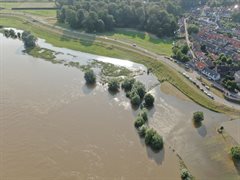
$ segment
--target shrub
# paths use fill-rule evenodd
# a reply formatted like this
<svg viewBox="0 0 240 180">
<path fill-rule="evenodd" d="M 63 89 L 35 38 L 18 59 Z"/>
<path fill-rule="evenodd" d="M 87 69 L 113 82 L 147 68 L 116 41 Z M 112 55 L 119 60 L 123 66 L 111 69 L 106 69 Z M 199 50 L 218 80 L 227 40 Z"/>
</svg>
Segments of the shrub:
<svg viewBox="0 0 240 180">
<path fill-rule="evenodd" d="M 191 180 L 191 178 L 192 180 L 191 175 L 188 170 L 184 168 L 184 169 L 181 170 L 181 179 L 184 180 Z"/>
<path fill-rule="evenodd" d="M 142 125 L 138 130 L 138 132 L 141 137 L 145 137 L 147 129 L 148 129 L 146 125 Z"/>
<path fill-rule="evenodd" d="M 148 93 L 148 95 L 147 93 L 144 97 L 145 105 L 147 107 L 152 107 L 154 103 L 154 99 L 155 100 L 153 96 L 152 95 Z"/>
<path fill-rule="evenodd" d="M 132 88 L 134 83 L 135 83 L 135 79 L 133 78 L 126 78 L 123 82 L 121 87 L 126 91 L 126 92 L 131 91 Z"/>
<path fill-rule="evenodd" d="M 143 118 L 139 116 L 138 116 L 135 121 L 134 124 L 136 128 L 138 128 L 142 126 L 145 122 Z"/>
<path fill-rule="evenodd" d="M 133 94 L 135 95 L 131 95 L 130 99 L 131 97 L 131 104 L 135 106 L 139 106 L 141 104 L 141 100 L 140 96 L 136 93 Z"/>
<path fill-rule="evenodd" d="M 236 147 L 232 147 L 231 150 L 231 155 L 233 159 L 239 161 L 240 159 L 240 146 L 234 146 Z"/>
<path fill-rule="evenodd" d="M 198 112 L 193 113 L 193 119 L 195 123 L 198 123 L 204 120 L 204 116 L 203 112 L 198 111 Z"/>
<path fill-rule="evenodd" d="M 86 81 L 87 84 L 92 84 L 96 83 L 96 76 L 93 71 L 94 70 L 87 70 L 85 73 L 84 77 Z"/>
<path fill-rule="evenodd" d="M 147 110 L 145 108 L 141 110 L 138 115 L 139 116 L 143 118 L 145 122 L 149 120 L 148 119 Z"/>
<path fill-rule="evenodd" d="M 119 81 L 117 79 L 113 79 L 109 81 L 111 82 L 108 83 L 108 89 L 111 91 L 115 92 L 119 90 L 120 84 L 119 86 Z"/>
<path fill-rule="evenodd" d="M 162 149 L 163 147 L 163 140 L 161 136 L 153 129 L 151 128 L 152 129 L 148 129 L 146 132 L 145 139 L 145 143 L 148 145 L 154 150 L 158 151 Z"/>
</svg>

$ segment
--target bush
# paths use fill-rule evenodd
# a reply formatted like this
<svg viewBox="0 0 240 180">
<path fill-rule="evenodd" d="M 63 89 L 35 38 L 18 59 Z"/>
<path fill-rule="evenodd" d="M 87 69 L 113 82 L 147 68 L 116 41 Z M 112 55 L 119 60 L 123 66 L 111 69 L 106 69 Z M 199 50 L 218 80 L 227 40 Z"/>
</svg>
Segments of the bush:
<svg viewBox="0 0 240 180">
<path fill-rule="evenodd" d="M 198 111 L 198 112 L 193 113 L 193 119 L 195 123 L 199 123 L 204 120 L 204 116 L 203 112 Z"/>
<path fill-rule="evenodd" d="M 119 86 L 119 81 L 117 79 L 113 79 L 109 81 L 111 82 L 108 83 L 108 87 L 109 91 L 111 91 L 115 92 L 119 90 L 120 84 Z"/>
<path fill-rule="evenodd" d="M 135 121 L 134 124 L 136 128 L 138 128 L 142 126 L 142 124 L 143 126 L 145 122 L 143 118 L 139 116 L 138 116 Z"/>
<path fill-rule="evenodd" d="M 143 118 L 145 122 L 149 120 L 148 119 L 147 110 L 145 108 L 141 110 L 138 115 L 139 116 Z"/>
<path fill-rule="evenodd" d="M 181 179 L 184 180 L 191 180 L 191 178 L 192 180 L 191 175 L 188 170 L 184 168 L 184 169 L 181 170 Z"/>
<path fill-rule="evenodd" d="M 87 72 L 86 70 L 84 77 L 86 81 L 87 84 L 92 84 L 96 83 L 96 76 L 93 71 L 94 70 L 88 70 Z"/>
<path fill-rule="evenodd" d="M 122 88 L 127 92 L 132 90 L 133 84 L 135 83 L 135 79 L 133 78 L 127 78 L 123 81 L 122 86 Z"/>
<path fill-rule="evenodd" d="M 130 99 L 131 97 L 131 104 L 135 106 L 139 106 L 141 104 L 141 100 L 140 96 L 136 93 L 133 94 L 135 95 L 131 95 Z"/>
<path fill-rule="evenodd" d="M 145 137 L 147 129 L 148 129 L 146 125 L 142 125 L 138 130 L 138 132 L 140 136 L 141 137 Z"/>
<path fill-rule="evenodd" d="M 144 97 L 145 105 L 147 107 L 152 107 L 154 103 L 154 99 L 155 100 L 153 96 L 152 95 L 148 93 L 148 95 L 147 93 Z"/>
<path fill-rule="evenodd" d="M 239 161 L 240 159 L 240 146 L 234 146 L 236 147 L 232 147 L 231 150 L 231 155 L 233 159 Z"/>
<path fill-rule="evenodd" d="M 146 132 L 145 139 L 145 143 L 148 145 L 154 150 L 158 151 L 162 149 L 163 147 L 163 140 L 161 136 L 153 129 L 151 128 L 152 129 L 148 129 Z"/>
</svg>

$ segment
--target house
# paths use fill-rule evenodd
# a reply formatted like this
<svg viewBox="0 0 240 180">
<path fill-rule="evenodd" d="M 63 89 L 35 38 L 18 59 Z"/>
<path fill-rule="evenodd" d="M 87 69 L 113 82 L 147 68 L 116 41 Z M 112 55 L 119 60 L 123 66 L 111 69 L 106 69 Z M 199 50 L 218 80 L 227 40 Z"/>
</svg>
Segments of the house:
<svg viewBox="0 0 240 180">
<path fill-rule="evenodd" d="M 220 79 L 220 74 L 215 71 L 210 69 L 206 67 L 207 68 L 205 68 L 201 71 L 202 73 L 203 74 L 208 77 L 208 78 L 213 80 L 216 81 Z"/>
<path fill-rule="evenodd" d="M 195 65 L 198 70 L 201 71 L 206 67 L 206 64 L 202 62 L 198 61 L 198 63 L 197 61 Z"/>
</svg>

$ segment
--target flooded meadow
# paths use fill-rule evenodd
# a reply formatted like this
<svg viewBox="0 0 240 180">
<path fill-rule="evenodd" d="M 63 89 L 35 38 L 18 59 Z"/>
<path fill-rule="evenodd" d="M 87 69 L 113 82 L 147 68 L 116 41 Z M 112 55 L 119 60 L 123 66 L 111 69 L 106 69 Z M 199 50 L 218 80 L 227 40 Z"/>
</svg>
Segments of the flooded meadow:
<svg viewBox="0 0 240 180">
<path fill-rule="evenodd" d="M 199 179 L 239 179 L 239 171 L 234 165 L 228 155 L 229 148 L 236 142 L 227 134 L 219 135 L 216 130 L 221 124 L 230 120 L 228 116 L 207 110 L 192 102 L 181 99 L 162 92 L 158 80 L 152 75 L 147 75 L 145 66 L 128 61 L 88 54 L 67 49 L 54 47 L 43 40 L 38 41 L 39 46 L 56 52 L 56 59 L 64 63 L 56 64 L 23 53 L 24 47 L 21 40 L 6 38 L 0 32 L 0 143 L 0 179 L 13 180 L 39 179 L 43 180 L 110 179 L 180 179 L 179 157 L 181 157 L 192 174 Z M 164 149 L 157 153 L 146 147 L 144 140 L 140 138 L 134 126 L 134 121 L 138 110 L 133 109 L 123 90 L 113 95 L 108 92 L 106 85 L 99 83 L 93 87 L 85 86 L 84 74 L 79 68 L 63 65 L 70 62 L 78 62 L 83 65 L 94 60 L 109 63 L 126 68 L 135 72 L 136 79 L 143 82 L 148 90 L 155 96 L 155 105 L 149 112 L 149 126 L 155 128 L 164 139 Z M 194 127 L 192 120 L 192 113 L 199 110 L 204 111 L 205 119 L 200 127 Z"/>
</svg>

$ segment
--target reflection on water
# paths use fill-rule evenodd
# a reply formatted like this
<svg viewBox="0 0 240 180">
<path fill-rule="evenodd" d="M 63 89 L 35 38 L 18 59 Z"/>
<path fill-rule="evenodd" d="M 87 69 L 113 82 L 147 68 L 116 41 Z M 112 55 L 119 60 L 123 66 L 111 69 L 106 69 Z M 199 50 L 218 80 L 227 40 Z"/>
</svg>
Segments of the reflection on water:
<svg viewBox="0 0 240 180">
<path fill-rule="evenodd" d="M 0 70 L 1 74 L 0 83 L 0 115 L 0 175 L 1 179 L 21 180 L 32 179 L 45 179 L 49 180 L 58 179 L 119 179 L 153 179 L 160 176 L 166 179 L 179 179 L 178 160 L 174 154 L 169 150 L 156 154 L 150 151 L 141 141 L 133 125 L 134 117 L 135 112 L 132 111 L 123 91 L 113 96 L 106 91 L 107 87 L 98 85 L 95 87 L 87 87 L 84 81 L 82 72 L 75 68 L 71 68 L 57 64 L 53 64 L 22 54 L 23 47 L 21 42 L 17 40 L 5 39 L 0 34 L 1 42 L 1 56 L 0 61 L 1 65 Z"/>
<path fill-rule="evenodd" d="M 226 142 L 222 140 L 215 130 L 222 122 L 229 121 L 227 116 L 211 112 L 191 102 L 184 101 L 165 94 L 161 92 L 156 78 L 144 74 L 136 78 L 144 82 L 147 88 L 155 97 L 156 101 L 155 105 L 149 112 L 149 125 L 155 128 L 165 139 L 165 149 L 159 153 L 154 153 L 144 145 L 144 140 L 140 139 L 133 125 L 134 116 L 138 113 L 131 109 L 131 105 L 123 92 L 112 95 L 107 92 L 107 87 L 98 85 L 94 87 L 86 87 L 82 72 L 74 68 L 70 68 L 57 64 L 56 65 L 22 54 L 23 47 L 21 42 L 17 40 L 6 39 L 1 36 L 1 79 L 0 98 L 1 124 L 0 151 L 1 155 L 0 168 L 0 176 L 16 179 L 34 178 L 39 179 L 111 179 L 115 178 L 122 179 L 155 179 L 159 177 L 166 179 L 179 179 L 179 169 L 177 159 L 172 151 L 176 151 L 183 159 L 192 173 L 201 179 L 235 177 L 237 174 L 226 153 Z M 109 58 L 105 58 L 56 47 L 50 45 L 40 40 L 39 44 L 56 51 L 64 58 L 70 57 L 81 62 L 99 58 L 109 60 L 136 68 L 145 68 L 141 65 Z M 199 110 L 204 112 L 205 119 L 199 128 L 194 128 L 192 122 L 192 113 Z"/>
</svg>

